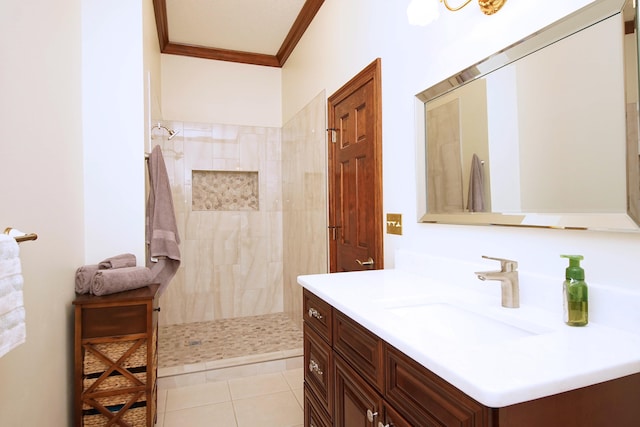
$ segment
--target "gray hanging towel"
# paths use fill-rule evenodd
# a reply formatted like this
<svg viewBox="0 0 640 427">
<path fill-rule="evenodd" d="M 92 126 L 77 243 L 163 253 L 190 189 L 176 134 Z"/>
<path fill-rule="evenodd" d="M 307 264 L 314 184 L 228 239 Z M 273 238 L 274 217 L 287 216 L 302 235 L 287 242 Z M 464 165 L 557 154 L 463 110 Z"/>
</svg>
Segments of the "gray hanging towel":
<svg viewBox="0 0 640 427">
<path fill-rule="evenodd" d="M 148 251 L 146 265 L 151 269 L 154 283 L 160 283 L 159 293 L 162 294 L 178 270 L 181 259 L 179 247 L 180 240 L 178 232 L 170 185 L 165 163 L 160 147 L 156 145 L 150 154 L 148 164 L 150 185 L 146 216 L 146 241 L 148 245 Z"/>
</svg>

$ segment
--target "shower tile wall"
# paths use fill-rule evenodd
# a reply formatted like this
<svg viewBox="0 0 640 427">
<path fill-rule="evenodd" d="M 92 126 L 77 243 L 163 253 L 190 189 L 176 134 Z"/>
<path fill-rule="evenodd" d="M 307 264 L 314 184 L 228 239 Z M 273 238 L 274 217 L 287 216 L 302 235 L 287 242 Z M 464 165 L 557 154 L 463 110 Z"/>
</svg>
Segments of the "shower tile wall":
<svg viewBox="0 0 640 427">
<path fill-rule="evenodd" d="M 167 325 L 283 312 L 283 255 L 281 153 L 281 129 L 275 128 L 181 122 L 164 122 L 171 128 L 181 132 L 171 140 L 159 138 L 152 142 L 161 145 L 171 184 L 181 241 L 182 263 L 177 274 L 161 298 L 160 325 Z M 192 196 L 192 173 L 194 171 L 258 172 L 258 210 L 194 210 Z"/>
</svg>

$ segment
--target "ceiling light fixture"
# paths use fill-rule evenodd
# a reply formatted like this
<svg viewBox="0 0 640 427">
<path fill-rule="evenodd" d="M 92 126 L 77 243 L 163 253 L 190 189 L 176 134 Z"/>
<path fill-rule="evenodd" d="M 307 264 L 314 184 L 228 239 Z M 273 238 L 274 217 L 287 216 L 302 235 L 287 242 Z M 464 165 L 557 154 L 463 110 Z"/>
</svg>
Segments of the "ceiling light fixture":
<svg viewBox="0 0 640 427">
<path fill-rule="evenodd" d="M 411 25 L 416 25 L 425 26 L 439 17 L 438 7 L 439 3 L 443 3 L 448 10 L 452 11 L 456 11 L 460 10 L 469 4 L 473 0 L 466 0 L 462 5 L 455 7 L 450 6 L 447 0 L 411 0 L 407 10 L 408 20 Z M 507 0 L 478 0 L 478 4 L 482 12 L 486 15 L 492 15 L 500 10 Z"/>
</svg>

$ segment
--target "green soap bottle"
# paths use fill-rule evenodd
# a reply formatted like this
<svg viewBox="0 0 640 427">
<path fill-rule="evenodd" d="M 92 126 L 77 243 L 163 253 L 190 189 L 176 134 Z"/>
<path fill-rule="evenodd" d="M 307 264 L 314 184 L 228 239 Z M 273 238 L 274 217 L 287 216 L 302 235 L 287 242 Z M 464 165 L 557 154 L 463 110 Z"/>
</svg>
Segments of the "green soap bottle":
<svg viewBox="0 0 640 427">
<path fill-rule="evenodd" d="M 585 326 L 588 322 L 588 288 L 584 278 L 584 271 L 579 262 L 585 258 L 580 255 L 562 255 L 560 256 L 569 259 L 569 266 L 566 270 L 566 279 L 563 284 L 564 304 L 564 320 L 567 325 L 572 326 Z"/>
</svg>

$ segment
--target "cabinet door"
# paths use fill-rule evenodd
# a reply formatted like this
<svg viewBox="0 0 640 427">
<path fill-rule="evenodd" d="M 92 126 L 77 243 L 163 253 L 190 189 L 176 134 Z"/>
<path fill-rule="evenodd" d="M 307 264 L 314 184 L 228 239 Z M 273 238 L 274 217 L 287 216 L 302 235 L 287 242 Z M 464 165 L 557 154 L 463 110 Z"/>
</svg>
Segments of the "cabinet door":
<svg viewBox="0 0 640 427">
<path fill-rule="evenodd" d="M 376 427 L 414 427 L 403 417 L 392 407 L 385 401 L 383 401 L 382 416 Z"/>
<path fill-rule="evenodd" d="M 399 351 L 387 344 L 386 351 L 386 361 L 387 377 L 385 398 L 416 427 L 432 427 L 436 426 L 459 427 L 486 427 L 491 425 L 491 410 L 485 407 Z"/>
<path fill-rule="evenodd" d="M 332 427 L 330 419 L 324 410 L 324 406 L 317 400 L 314 393 L 305 385 L 304 394 L 304 425 L 308 427 Z"/>
<path fill-rule="evenodd" d="M 382 400 L 378 393 L 352 369 L 342 360 L 340 356 L 336 356 L 334 361 L 335 371 L 335 384 L 334 427 L 368 427 L 377 426 L 380 419 L 380 412 L 382 404 Z"/>
<path fill-rule="evenodd" d="M 305 323 L 304 326 L 304 377 L 305 383 L 309 389 L 315 396 L 322 406 L 325 412 L 331 414 L 333 410 L 333 378 L 332 374 L 333 352 L 327 343 L 323 340 Z"/>
</svg>

